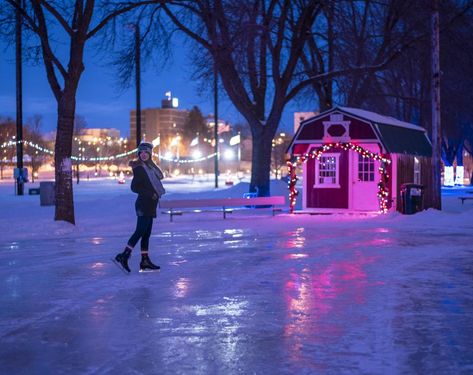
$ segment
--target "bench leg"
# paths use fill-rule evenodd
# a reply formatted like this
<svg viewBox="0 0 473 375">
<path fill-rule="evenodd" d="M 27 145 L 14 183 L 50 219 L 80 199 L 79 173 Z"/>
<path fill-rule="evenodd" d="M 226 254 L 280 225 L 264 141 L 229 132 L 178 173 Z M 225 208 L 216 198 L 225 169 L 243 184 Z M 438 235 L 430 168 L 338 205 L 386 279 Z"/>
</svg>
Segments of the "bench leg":
<svg viewBox="0 0 473 375">
<path fill-rule="evenodd" d="M 223 209 L 223 218 L 226 219 L 226 214 L 225 207 L 221 208 Z"/>
</svg>

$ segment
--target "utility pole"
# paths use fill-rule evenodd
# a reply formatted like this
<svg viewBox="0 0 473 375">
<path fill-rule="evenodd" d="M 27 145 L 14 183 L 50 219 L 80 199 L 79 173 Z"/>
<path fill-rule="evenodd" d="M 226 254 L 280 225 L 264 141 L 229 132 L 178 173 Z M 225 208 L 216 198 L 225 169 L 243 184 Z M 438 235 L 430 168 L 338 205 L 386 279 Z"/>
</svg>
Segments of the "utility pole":
<svg viewBox="0 0 473 375">
<path fill-rule="evenodd" d="M 431 84 L 432 88 L 431 104 L 432 112 L 432 186 L 433 202 L 434 208 L 441 210 L 441 180 L 440 176 L 441 160 L 441 117 L 440 94 L 440 77 L 441 73 L 440 68 L 440 54 L 439 31 L 439 0 L 433 0 L 432 5 L 431 28 L 431 56 L 432 78 Z"/>
<path fill-rule="evenodd" d="M 215 155 L 214 161 L 215 181 L 215 188 L 218 188 L 218 177 L 219 173 L 218 158 L 218 142 L 219 144 L 218 135 L 218 75 L 217 64 L 214 60 L 214 125 L 214 129 L 215 151 L 214 149 Z"/>
<path fill-rule="evenodd" d="M 17 0 L 16 17 L 16 129 L 17 137 L 16 135 L 17 167 L 18 174 L 17 177 L 17 195 L 24 195 L 24 181 L 27 176 L 23 176 L 23 131 L 22 95 L 22 20 L 20 8 L 21 6 L 21 0 Z"/>
<path fill-rule="evenodd" d="M 140 57 L 140 29 L 138 21 L 134 26 L 135 32 L 135 77 L 136 99 L 136 146 L 137 148 L 141 141 L 141 82 L 140 62 L 141 58 Z"/>
</svg>

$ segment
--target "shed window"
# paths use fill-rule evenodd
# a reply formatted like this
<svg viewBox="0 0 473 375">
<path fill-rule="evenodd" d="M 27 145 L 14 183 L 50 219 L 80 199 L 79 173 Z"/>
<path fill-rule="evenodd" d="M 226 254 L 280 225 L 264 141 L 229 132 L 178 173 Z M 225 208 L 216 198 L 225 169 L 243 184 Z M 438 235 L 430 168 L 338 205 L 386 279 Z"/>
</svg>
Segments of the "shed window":
<svg viewBox="0 0 473 375">
<path fill-rule="evenodd" d="M 370 158 L 364 157 L 360 154 L 358 154 L 358 180 L 364 182 L 370 182 L 374 181 L 374 160 Z"/>
<path fill-rule="evenodd" d="M 339 158 L 340 154 L 327 154 L 322 155 L 316 163 L 315 183 L 314 187 L 321 188 L 339 188 Z"/>
</svg>

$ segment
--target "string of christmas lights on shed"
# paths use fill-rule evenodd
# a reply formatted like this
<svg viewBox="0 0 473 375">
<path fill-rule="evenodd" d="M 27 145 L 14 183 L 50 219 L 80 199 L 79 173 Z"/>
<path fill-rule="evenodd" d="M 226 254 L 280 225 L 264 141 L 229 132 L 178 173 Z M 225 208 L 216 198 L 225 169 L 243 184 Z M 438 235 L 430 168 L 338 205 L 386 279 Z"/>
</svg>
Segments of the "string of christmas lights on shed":
<svg viewBox="0 0 473 375">
<path fill-rule="evenodd" d="M 389 190 L 388 188 L 389 176 L 385 165 L 392 163 L 390 159 L 365 149 L 358 145 L 349 142 L 347 143 L 332 143 L 326 144 L 302 155 L 296 156 L 294 161 L 287 161 L 288 172 L 290 177 L 288 182 L 290 211 L 292 214 L 294 211 L 296 200 L 299 192 L 296 188 L 296 184 L 298 179 L 296 175 L 296 168 L 310 159 L 315 159 L 320 160 L 320 158 L 324 153 L 333 148 L 340 148 L 345 151 L 350 150 L 359 153 L 362 157 L 369 158 L 381 162 L 381 166 L 379 167 L 380 179 L 378 183 L 378 189 L 377 196 L 379 201 L 380 213 L 387 213 L 389 200 Z"/>
</svg>

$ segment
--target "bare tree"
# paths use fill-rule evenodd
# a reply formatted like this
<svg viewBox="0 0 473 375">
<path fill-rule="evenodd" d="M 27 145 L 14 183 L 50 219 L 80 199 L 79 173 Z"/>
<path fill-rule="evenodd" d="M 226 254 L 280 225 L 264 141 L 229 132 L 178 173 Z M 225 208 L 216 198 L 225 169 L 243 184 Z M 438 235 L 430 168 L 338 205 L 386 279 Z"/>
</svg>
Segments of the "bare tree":
<svg viewBox="0 0 473 375">
<path fill-rule="evenodd" d="M 252 132 L 253 152 L 250 191 L 257 191 L 260 196 L 270 195 L 269 178 L 272 140 L 276 132 L 285 106 L 305 85 L 296 85 L 293 78 L 297 68 L 303 48 L 309 36 L 312 25 L 321 8 L 322 1 L 307 0 L 299 1 L 258 0 L 226 1 L 219 0 L 212 2 L 197 0 L 195 1 L 174 1 L 169 6 L 162 1 L 161 5 L 177 28 L 185 33 L 190 39 L 202 48 L 193 49 L 197 52 L 205 51 L 205 55 L 200 55 L 200 61 L 207 63 L 200 66 L 210 78 L 214 63 L 226 93 L 237 109 L 249 123 Z"/>
<path fill-rule="evenodd" d="M 473 59 L 473 43 L 471 36 L 473 29 L 473 13 L 469 12 L 457 18 L 456 22 L 442 32 L 440 36 L 441 64 L 442 78 L 441 82 L 442 100 L 441 122 L 442 126 L 442 160 L 446 166 L 453 166 L 454 160 L 458 166 L 463 166 L 463 153 L 465 140 L 471 137 L 470 129 L 473 125 L 473 113 L 471 109 L 471 104 L 473 100 L 473 93 L 471 89 L 473 82 L 473 67 L 471 63 Z M 447 9 L 449 14 L 454 14 L 458 11 L 454 3 Z M 471 144 L 467 141 L 467 146 Z M 467 151 L 472 149 L 467 147 Z"/>
<path fill-rule="evenodd" d="M 76 107 L 76 95 L 80 80 L 85 68 L 84 63 L 84 51 L 87 43 L 94 38 L 108 23 L 116 21 L 119 16 L 132 11 L 143 5 L 156 2 L 150 1 L 103 1 L 98 3 L 94 0 L 75 0 L 69 4 L 63 1 L 51 2 L 40 0 L 32 0 L 21 2 L 14 0 L 5 0 L 11 7 L 7 9 L 2 9 L 2 20 L 8 20 L 8 11 L 13 13 L 19 7 L 25 27 L 40 43 L 36 50 L 44 65 L 48 81 L 57 103 L 58 112 L 55 151 L 55 166 L 56 196 L 55 219 L 75 223 L 73 198 L 72 169 L 71 157 L 74 122 Z M 67 41 L 68 49 L 65 58 L 59 45 Z M 2 27 L 11 27 L 12 23 L 5 22 Z"/>
<path fill-rule="evenodd" d="M 41 115 L 36 114 L 32 118 L 28 119 L 26 129 L 26 135 L 27 139 L 35 145 L 41 147 L 45 148 L 46 144 L 43 139 L 42 132 L 41 130 L 42 126 L 43 119 Z M 34 147 L 28 147 L 28 153 L 31 159 L 31 180 L 34 184 L 35 180 L 35 174 L 39 169 L 46 159 L 47 156 L 42 152 L 41 153 Z"/>
<path fill-rule="evenodd" d="M 13 158 L 16 154 L 16 150 L 13 146 L 8 146 L 8 142 L 10 142 L 16 134 L 16 125 L 13 119 L 9 118 L 0 117 L 0 145 L 2 146 L 0 149 L 0 179 L 3 179 L 3 170 L 5 166 L 12 163 Z"/>
</svg>

